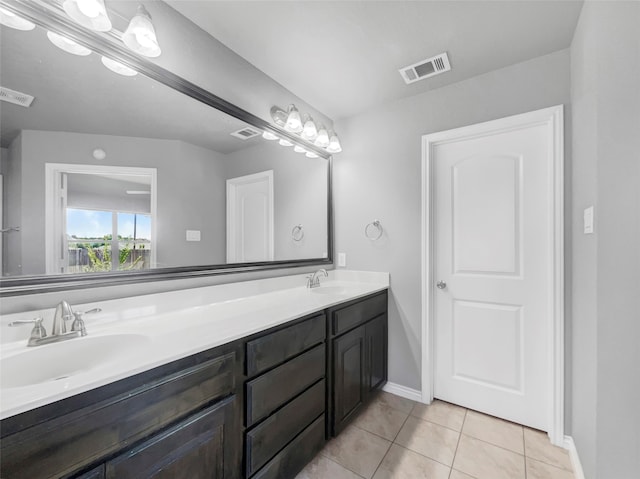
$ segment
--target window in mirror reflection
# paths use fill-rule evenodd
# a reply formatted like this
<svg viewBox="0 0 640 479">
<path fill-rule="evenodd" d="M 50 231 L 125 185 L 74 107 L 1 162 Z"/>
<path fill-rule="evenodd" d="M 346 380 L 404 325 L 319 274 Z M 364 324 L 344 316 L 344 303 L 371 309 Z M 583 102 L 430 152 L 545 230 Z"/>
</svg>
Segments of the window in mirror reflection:
<svg viewBox="0 0 640 479">
<path fill-rule="evenodd" d="M 67 263 L 64 268 L 66 273 L 79 273 L 109 271 L 141 270 L 150 268 L 151 240 L 151 216 L 143 213 L 134 213 L 67 208 Z"/>
</svg>

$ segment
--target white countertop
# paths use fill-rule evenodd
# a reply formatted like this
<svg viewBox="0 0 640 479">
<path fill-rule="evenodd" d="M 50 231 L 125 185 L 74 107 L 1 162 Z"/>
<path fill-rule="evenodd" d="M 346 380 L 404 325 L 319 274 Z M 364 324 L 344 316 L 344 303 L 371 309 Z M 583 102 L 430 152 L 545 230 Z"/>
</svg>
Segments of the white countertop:
<svg viewBox="0 0 640 479">
<path fill-rule="evenodd" d="M 389 288 L 389 273 L 380 273 L 334 270 L 321 280 L 325 293 L 306 288 L 306 274 L 212 286 L 73 306 L 76 312 L 98 307 L 103 311 L 85 317 L 88 336 L 58 343 L 26 348 L 31 326 L 8 328 L 9 323 L 18 319 L 28 319 L 40 315 L 45 317 L 45 328 L 50 332 L 53 310 L 27 312 L 0 316 L 0 418 L 6 418 L 101 386 L 261 331 L 320 310 Z M 75 372 L 67 377 L 25 385 L 6 385 L 12 380 L 41 369 L 46 377 L 48 362 L 55 361 L 57 356 L 62 361 L 74 361 Z M 107 353 L 108 360 L 96 360 L 95 355 Z M 79 356 L 93 350 L 93 358 Z"/>
</svg>

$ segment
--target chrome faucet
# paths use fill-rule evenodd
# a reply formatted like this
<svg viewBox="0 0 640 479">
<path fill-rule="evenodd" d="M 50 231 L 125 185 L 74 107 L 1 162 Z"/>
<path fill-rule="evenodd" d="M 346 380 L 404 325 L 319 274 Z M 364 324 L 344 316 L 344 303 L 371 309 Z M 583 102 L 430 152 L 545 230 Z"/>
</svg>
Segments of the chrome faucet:
<svg viewBox="0 0 640 479">
<path fill-rule="evenodd" d="M 324 269 L 319 269 L 319 270 L 307 276 L 307 288 L 315 288 L 320 286 L 320 274 L 324 274 L 324 277 L 328 277 L 328 272 Z"/>
<path fill-rule="evenodd" d="M 11 322 L 8 326 L 12 327 L 27 324 L 34 324 L 27 346 L 36 346 L 63 341 L 65 340 L 87 335 L 86 328 L 82 316 L 85 314 L 100 312 L 101 308 L 96 308 L 83 312 L 74 312 L 68 302 L 62 300 L 56 307 L 54 315 L 51 335 L 47 336 L 46 330 L 42 324 L 43 318 L 39 317 L 29 320 L 18 320 Z M 73 319 L 71 330 L 67 331 L 66 322 Z"/>
</svg>

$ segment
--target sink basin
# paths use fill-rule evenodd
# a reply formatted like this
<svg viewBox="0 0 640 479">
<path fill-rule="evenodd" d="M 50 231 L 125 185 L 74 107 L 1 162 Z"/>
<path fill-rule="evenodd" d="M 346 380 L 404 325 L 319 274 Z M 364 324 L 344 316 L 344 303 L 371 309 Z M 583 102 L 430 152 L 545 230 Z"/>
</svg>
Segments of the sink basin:
<svg viewBox="0 0 640 479">
<path fill-rule="evenodd" d="M 19 353 L 3 358 L 1 362 L 1 374 L 0 385 L 2 389 L 24 387 L 62 380 L 97 369 L 101 369 L 125 361 L 141 347 L 151 342 L 147 336 L 139 334 L 113 334 L 100 336 L 87 336 L 41 346 L 27 348 Z"/>
<path fill-rule="evenodd" d="M 349 292 L 349 288 L 344 286 L 321 286 L 316 288 L 311 289 L 311 292 L 317 294 L 335 295 L 346 294 Z"/>
</svg>

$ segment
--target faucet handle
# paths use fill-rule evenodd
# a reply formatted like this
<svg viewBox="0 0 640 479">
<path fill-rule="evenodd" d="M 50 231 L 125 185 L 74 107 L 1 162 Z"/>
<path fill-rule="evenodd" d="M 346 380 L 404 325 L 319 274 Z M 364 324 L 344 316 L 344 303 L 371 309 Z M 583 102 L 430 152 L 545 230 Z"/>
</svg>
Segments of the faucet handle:
<svg viewBox="0 0 640 479">
<path fill-rule="evenodd" d="M 35 317 L 37 318 L 29 319 L 17 320 L 12 322 L 7 325 L 13 327 L 20 326 L 26 324 L 35 324 L 30 334 L 30 340 L 37 339 L 41 339 L 46 337 L 47 335 L 46 331 L 42 323 L 44 319 L 43 317 Z"/>
<path fill-rule="evenodd" d="M 101 308 L 94 308 L 87 311 L 81 312 L 73 312 L 74 320 L 71 326 L 71 331 L 79 331 L 81 334 L 81 336 L 86 336 L 87 333 L 84 321 L 82 316 L 85 314 L 89 314 L 96 313 L 102 311 Z"/>
</svg>

